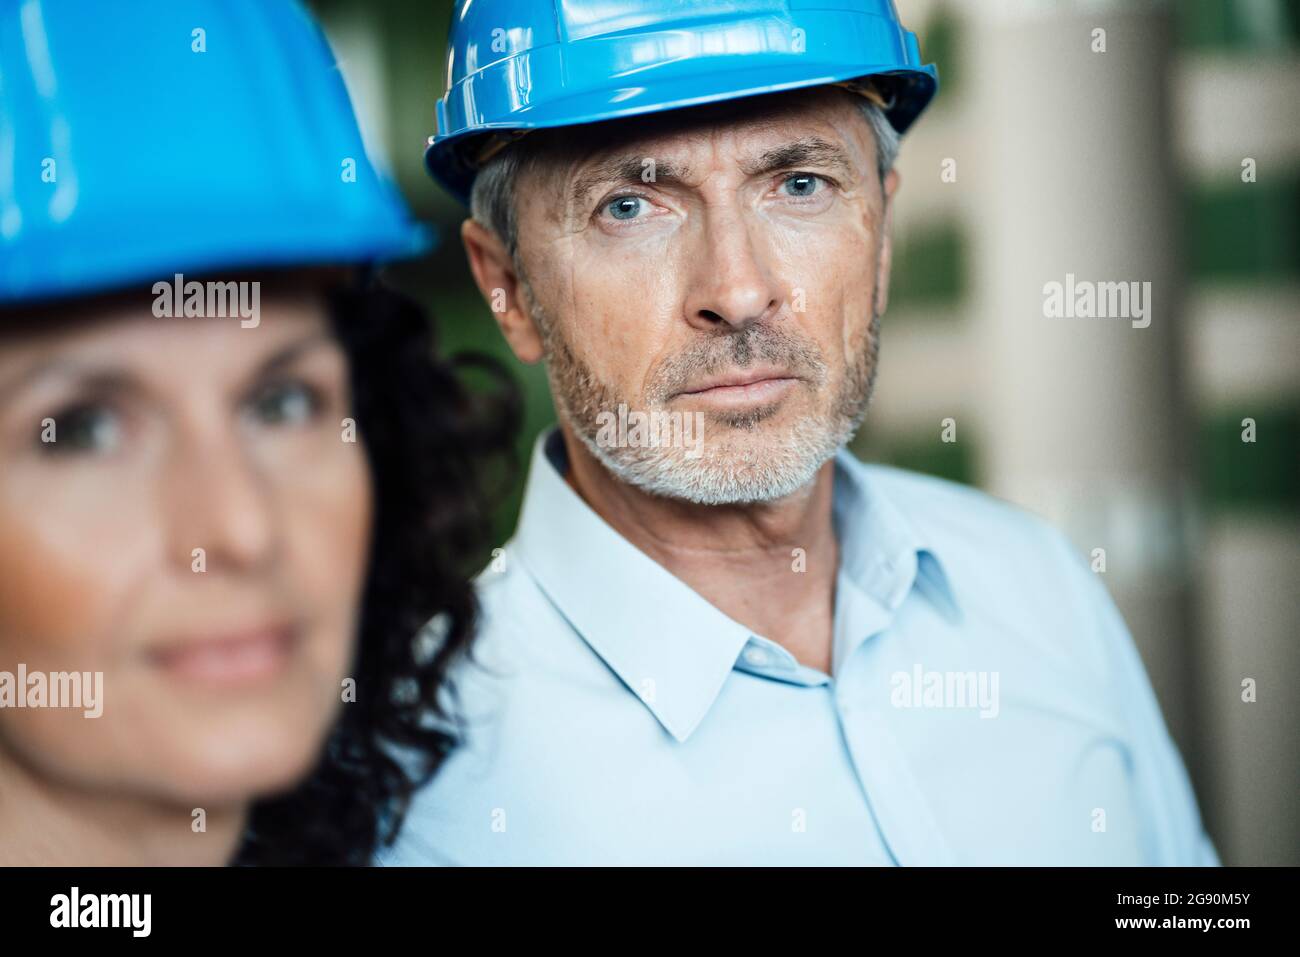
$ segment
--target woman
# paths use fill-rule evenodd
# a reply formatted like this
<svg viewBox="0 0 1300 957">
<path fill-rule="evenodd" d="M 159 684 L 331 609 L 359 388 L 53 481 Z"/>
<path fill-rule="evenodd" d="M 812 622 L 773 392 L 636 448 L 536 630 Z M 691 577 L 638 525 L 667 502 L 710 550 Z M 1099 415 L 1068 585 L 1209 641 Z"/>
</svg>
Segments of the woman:
<svg viewBox="0 0 1300 957">
<path fill-rule="evenodd" d="M 506 448 L 517 412 L 511 398 L 485 409 L 434 356 L 430 330 L 416 309 L 351 266 L 415 252 L 420 242 L 400 203 L 368 166 L 333 61 L 306 15 L 290 4 L 189 5 L 180 16 L 164 1 L 99 15 L 46 0 L 0 30 L 0 64 L 7 79 L 0 105 L 21 168 L 53 171 L 0 197 L 0 551 L 0 864 L 368 863 L 376 846 L 395 834 L 408 795 L 433 773 L 453 742 L 446 717 L 432 710 L 448 664 L 469 643 L 475 606 L 465 572 L 486 541 L 485 460 Z M 216 116 L 220 127 L 196 138 L 196 130 Z"/>
</svg>

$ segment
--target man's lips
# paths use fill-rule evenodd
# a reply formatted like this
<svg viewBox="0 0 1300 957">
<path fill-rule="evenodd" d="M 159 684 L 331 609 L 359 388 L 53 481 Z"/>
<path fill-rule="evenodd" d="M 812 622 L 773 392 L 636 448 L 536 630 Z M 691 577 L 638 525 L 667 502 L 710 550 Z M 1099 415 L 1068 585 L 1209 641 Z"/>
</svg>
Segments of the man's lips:
<svg viewBox="0 0 1300 957">
<path fill-rule="evenodd" d="M 287 663 L 299 636 L 299 629 L 290 623 L 269 623 L 218 634 L 199 635 L 166 644 L 150 652 L 150 660 L 170 676 L 195 683 L 223 686 L 239 685 L 269 678 L 279 673 Z"/>
<path fill-rule="evenodd" d="M 759 402 L 772 402 L 785 395 L 798 380 L 784 369 L 770 368 L 758 368 L 751 370 L 736 371 L 703 379 L 678 393 L 675 398 L 689 397 L 695 400 L 705 400 L 708 404 L 723 405 L 748 405 Z"/>
</svg>

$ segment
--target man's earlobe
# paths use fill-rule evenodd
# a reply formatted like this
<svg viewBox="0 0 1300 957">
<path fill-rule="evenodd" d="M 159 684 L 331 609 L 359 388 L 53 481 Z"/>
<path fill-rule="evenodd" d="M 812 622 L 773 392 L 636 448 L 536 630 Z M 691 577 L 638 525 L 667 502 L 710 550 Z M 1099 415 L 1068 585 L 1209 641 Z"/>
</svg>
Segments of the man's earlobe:
<svg viewBox="0 0 1300 957">
<path fill-rule="evenodd" d="M 881 229 L 881 244 L 877 266 L 877 273 L 875 283 L 875 311 L 877 315 L 883 315 L 888 306 L 890 282 L 892 267 L 892 235 L 893 199 L 900 184 L 900 177 L 896 170 L 890 169 L 883 181 L 883 211 Z"/>
<path fill-rule="evenodd" d="M 901 183 L 901 178 L 896 168 L 891 168 L 887 173 L 883 181 L 883 191 L 886 203 L 892 201 Z"/>
<path fill-rule="evenodd" d="M 501 239 L 491 230 L 469 217 L 461 226 L 461 237 L 474 279 L 513 352 L 520 361 L 531 365 L 541 360 L 544 351 L 541 336 L 521 298 L 521 284 L 515 270 L 513 260 Z"/>
<path fill-rule="evenodd" d="M 892 263 L 892 247 L 889 236 L 886 232 L 883 238 L 877 269 L 875 284 L 875 297 L 874 308 L 876 316 L 883 315 L 888 308 L 890 278 Z"/>
</svg>

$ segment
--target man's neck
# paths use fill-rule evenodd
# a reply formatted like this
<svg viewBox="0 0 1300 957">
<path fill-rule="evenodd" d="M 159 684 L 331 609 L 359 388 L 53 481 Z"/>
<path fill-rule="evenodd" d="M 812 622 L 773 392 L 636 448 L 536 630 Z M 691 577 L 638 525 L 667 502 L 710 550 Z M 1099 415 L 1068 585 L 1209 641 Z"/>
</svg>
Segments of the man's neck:
<svg viewBox="0 0 1300 957">
<path fill-rule="evenodd" d="M 800 663 L 830 673 L 835 589 L 839 555 L 832 517 L 834 461 L 826 462 L 809 485 L 796 494 L 772 503 L 718 506 L 702 505 L 651 495 L 616 479 L 566 427 L 561 426 L 570 468 L 564 478 L 580 497 L 616 531 L 733 620 L 785 647 Z"/>
</svg>

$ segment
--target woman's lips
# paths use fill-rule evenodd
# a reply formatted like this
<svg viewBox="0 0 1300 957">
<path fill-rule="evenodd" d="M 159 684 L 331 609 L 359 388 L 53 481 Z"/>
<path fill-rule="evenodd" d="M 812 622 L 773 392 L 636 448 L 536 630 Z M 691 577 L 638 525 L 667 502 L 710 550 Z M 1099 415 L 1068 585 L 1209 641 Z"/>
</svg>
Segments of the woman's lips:
<svg viewBox="0 0 1300 957">
<path fill-rule="evenodd" d="M 236 686 L 267 680 L 279 674 L 287 665 L 297 639 L 297 630 L 289 625 L 276 625 L 183 641 L 152 652 L 151 659 L 165 674 L 184 681 L 212 686 Z"/>
</svg>

